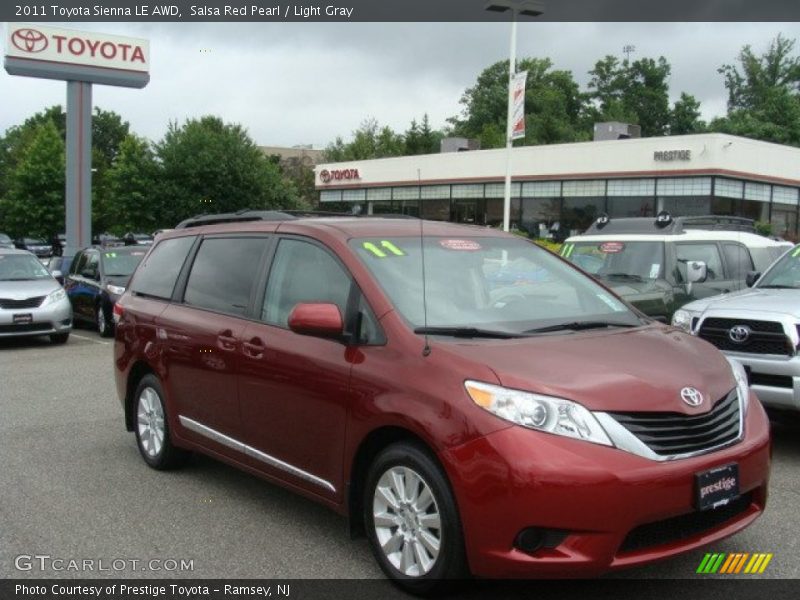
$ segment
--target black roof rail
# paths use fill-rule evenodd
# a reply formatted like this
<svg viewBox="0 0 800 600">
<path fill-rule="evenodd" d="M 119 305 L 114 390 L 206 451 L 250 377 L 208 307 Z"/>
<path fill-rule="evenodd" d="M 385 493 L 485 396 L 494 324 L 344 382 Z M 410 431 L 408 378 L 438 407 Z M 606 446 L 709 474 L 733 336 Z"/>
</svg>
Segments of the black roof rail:
<svg viewBox="0 0 800 600">
<path fill-rule="evenodd" d="M 176 225 L 174 229 L 180 229 L 226 223 L 262 221 L 289 221 L 303 218 L 326 217 L 353 218 L 369 218 L 367 217 L 398 219 L 418 219 L 414 216 L 399 214 L 382 214 L 378 215 L 356 214 L 344 212 L 340 212 L 305 210 L 256 210 L 244 209 L 231 213 L 204 214 L 185 219 Z"/>
<path fill-rule="evenodd" d="M 672 217 L 667 211 L 662 211 L 656 217 L 610 218 L 605 214 L 599 216 L 584 233 L 585 235 L 604 234 L 680 234 L 690 229 L 729 231 L 739 231 L 751 233 L 756 233 L 754 221 L 746 218 L 723 215 L 690 216 Z"/>
</svg>

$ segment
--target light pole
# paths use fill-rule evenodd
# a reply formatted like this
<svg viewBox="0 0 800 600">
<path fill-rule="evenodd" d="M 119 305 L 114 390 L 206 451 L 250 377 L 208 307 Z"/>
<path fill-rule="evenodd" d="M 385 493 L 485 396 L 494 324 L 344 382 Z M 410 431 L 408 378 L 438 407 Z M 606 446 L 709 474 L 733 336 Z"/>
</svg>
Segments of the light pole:
<svg viewBox="0 0 800 600">
<path fill-rule="evenodd" d="M 512 88 L 514 76 L 516 72 L 516 47 L 517 17 L 521 15 L 534 17 L 543 14 L 545 7 L 545 3 L 537 0 L 492 0 L 485 6 L 486 10 L 497 12 L 511 11 L 511 29 L 508 96 L 507 101 L 506 155 L 506 167 L 504 193 L 503 224 L 504 231 L 509 231 L 510 227 L 511 197 L 511 161 L 513 142 L 512 134 L 513 130 L 513 101 Z"/>
</svg>

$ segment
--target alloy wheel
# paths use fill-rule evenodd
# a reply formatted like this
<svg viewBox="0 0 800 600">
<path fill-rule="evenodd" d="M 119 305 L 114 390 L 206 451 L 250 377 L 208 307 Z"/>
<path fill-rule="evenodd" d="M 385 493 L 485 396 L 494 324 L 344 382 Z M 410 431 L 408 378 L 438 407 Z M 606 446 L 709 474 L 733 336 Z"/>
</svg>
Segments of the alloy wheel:
<svg viewBox="0 0 800 600">
<path fill-rule="evenodd" d="M 165 435 L 165 425 L 163 408 L 157 392 L 152 387 L 146 387 L 141 390 L 138 401 L 137 410 L 137 425 L 140 443 L 143 450 L 149 457 L 154 458 L 160 454 L 164 445 Z"/>
</svg>

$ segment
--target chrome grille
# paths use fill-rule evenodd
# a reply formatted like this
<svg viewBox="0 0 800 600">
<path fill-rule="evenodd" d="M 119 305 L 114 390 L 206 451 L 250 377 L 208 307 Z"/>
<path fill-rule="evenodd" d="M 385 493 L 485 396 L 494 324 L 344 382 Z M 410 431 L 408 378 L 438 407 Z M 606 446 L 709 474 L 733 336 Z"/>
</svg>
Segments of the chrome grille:
<svg viewBox="0 0 800 600">
<path fill-rule="evenodd" d="M 25 309 L 36 308 L 40 306 L 44 300 L 46 296 L 39 296 L 20 300 L 0 298 L 0 308 L 5 309 Z"/>
<path fill-rule="evenodd" d="M 740 410 L 736 389 L 717 402 L 708 413 L 697 415 L 685 415 L 677 413 L 655 412 L 607 413 L 659 456 L 670 456 L 700 452 L 731 443 L 738 439 L 741 433 Z"/>
<path fill-rule="evenodd" d="M 699 337 L 711 343 L 721 350 L 754 354 L 765 354 L 792 355 L 794 351 L 791 344 L 784 331 L 782 324 L 778 322 L 768 321 L 731 319 L 723 318 L 707 318 L 702 323 L 698 332 Z M 731 328 L 738 325 L 744 325 L 750 328 L 751 333 L 748 339 L 742 343 L 737 343 L 730 339 L 729 334 Z"/>
</svg>

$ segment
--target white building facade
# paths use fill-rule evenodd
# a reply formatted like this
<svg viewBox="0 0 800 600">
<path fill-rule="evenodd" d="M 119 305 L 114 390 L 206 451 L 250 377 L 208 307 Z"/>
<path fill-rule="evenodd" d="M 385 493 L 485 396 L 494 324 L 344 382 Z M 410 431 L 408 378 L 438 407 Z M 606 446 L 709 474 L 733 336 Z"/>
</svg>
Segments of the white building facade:
<svg viewBox="0 0 800 600">
<path fill-rule="evenodd" d="M 654 216 L 663 209 L 674 215 L 737 215 L 772 224 L 772 233 L 794 240 L 798 237 L 798 200 L 800 196 L 800 149 L 721 134 L 693 135 L 519 147 L 512 151 L 512 225 L 540 235 L 559 222 L 562 233 L 581 233 L 600 213 L 615 217 Z M 316 186 L 320 193 L 321 208 L 353 208 L 369 214 L 408 214 L 425 218 L 495 226 L 502 223 L 506 149 L 498 149 L 414 156 L 318 165 L 315 169 Z"/>
</svg>

